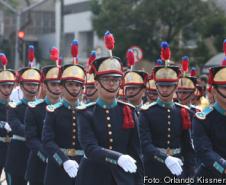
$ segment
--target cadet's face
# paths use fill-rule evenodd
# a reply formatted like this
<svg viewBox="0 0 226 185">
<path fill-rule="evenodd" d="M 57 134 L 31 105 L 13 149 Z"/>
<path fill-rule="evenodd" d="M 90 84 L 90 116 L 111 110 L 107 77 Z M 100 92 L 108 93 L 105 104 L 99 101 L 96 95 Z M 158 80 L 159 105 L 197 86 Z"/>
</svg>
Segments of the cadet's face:
<svg viewBox="0 0 226 185">
<path fill-rule="evenodd" d="M 6 97 L 4 98 L 8 98 L 10 95 L 14 87 L 14 84 L 0 84 L 0 95 Z"/>
<path fill-rule="evenodd" d="M 133 86 L 129 87 L 131 86 L 125 88 L 125 90 L 126 97 L 127 97 L 129 101 L 130 99 L 130 101 L 134 99 L 137 100 L 141 99 L 142 98 L 144 93 L 144 89 L 143 87 L 135 86 Z"/>
<path fill-rule="evenodd" d="M 65 83 L 65 87 L 63 91 L 64 93 L 64 95 L 69 96 L 77 97 L 79 96 L 82 89 L 82 84 L 78 82 L 72 81 L 66 81 Z M 70 92 L 69 94 L 67 91 L 67 90 Z"/>
<path fill-rule="evenodd" d="M 98 89 L 99 96 L 102 96 L 110 98 L 112 97 L 116 97 L 118 92 L 121 81 L 121 78 L 117 77 L 105 76 L 106 77 L 102 77 L 95 83 L 96 85 L 97 91 Z M 102 87 L 101 85 L 102 83 Z M 109 91 L 111 92 L 108 92 Z"/>
<path fill-rule="evenodd" d="M 188 104 L 192 98 L 193 96 L 193 92 L 195 91 L 191 90 L 187 91 L 188 90 L 180 90 L 178 91 L 177 92 L 177 98 L 178 98 L 181 103 L 182 101 L 182 104 Z"/>
<path fill-rule="evenodd" d="M 86 85 L 86 92 L 87 98 L 97 98 L 97 90 L 95 86 L 96 85 Z"/>
<path fill-rule="evenodd" d="M 158 94 L 156 90 L 146 90 L 146 94 L 149 102 L 157 101 L 155 100 L 158 98 Z"/>
<path fill-rule="evenodd" d="M 39 86 L 40 84 L 29 82 L 23 82 L 22 90 L 25 96 L 28 95 L 30 96 L 31 94 L 32 96 L 37 94 L 39 90 Z"/>
<path fill-rule="evenodd" d="M 174 93 L 176 89 L 176 85 L 168 86 L 162 86 L 162 85 L 160 86 L 156 84 L 157 90 L 160 98 L 164 101 L 171 101 L 173 98 Z"/>
<path fill-rule="evenodd" d="M 216 88 L 214 88 L 212 89 L 214 96 L 218 102 L 225 103 L 226 103 L 226 87 L 218 87 L 218 91 L 220 92 L 217 92 Z"/>
<path fill-rule="evenodd" d="M 48 90 L 52 91 L 49 93 L 54 92 L 54 95 L 58 95 L 59 96 L 62 92 L 62 87 L 61 83 L 57 82 L 53 82 L 49 81 L 50 82 L 47 82 L 48 87 L 47 90 L 50 91 Z"/>
</svg>

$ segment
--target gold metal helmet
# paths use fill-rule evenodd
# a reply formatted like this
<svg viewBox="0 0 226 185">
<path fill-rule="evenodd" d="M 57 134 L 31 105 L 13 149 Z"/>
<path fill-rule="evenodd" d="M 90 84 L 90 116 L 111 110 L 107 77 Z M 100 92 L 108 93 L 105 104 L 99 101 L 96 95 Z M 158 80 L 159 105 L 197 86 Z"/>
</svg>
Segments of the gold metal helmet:
<svg viewBox="0 0 226 185">
<path fill-rule="evenodd" d="M 156 84 L 160 85 L 164 85 L 168 86 L 177 84 L 179 79 L 180 71 L 179 67 L 175 66 L 155 66 L 153 70 L 154 74 L 152 75 L 154 75 L 154 79 L 156 83 Z"/>
<path fill-rule="evenodd" d="M 192 77 L 183 77 L 179 79 L 178 86 L 178 90 L 195 90 L 196 88 L 196 78 Z"/>
<path fill-rule="evenodd" d="M 94 74 L 93 73 L 91 74 L 87 73 L 86 76 L 86 85 L 94 85 L 95 83 Z"/>
<path fill-rule="evenodd" d="M 214 67 L 210 69 L 209 78 L 209 83 L 210 85 L 219 86 L 224 86 L 225 88 L 226 84 L 226 66 L 220 66 L 218 67 Z"/>
<path fill-rule="evenodd" d="M 43 80 L 46 81 L 60 81 L 61 75 L 61 68 L 55 65 L 48 65 L 50 66 L 46 66 L 42 68 L 42 72 Z"/>
<path fill-rule="evenodd" d="M 77 64 L 67 64 L 62 67 L 62 71 L 61 80 L 64 81 L 76 81 L 82 83 L 84 83 L 85 79 L 85 72 L 82 66 L 81 66 Z"/>
<path fill-rule="evenodd" d="M 156 88 L 155 81 L 152 79 L 148 79 L 146 85 L 146 89 L 149 90 L 156 90 Z"/>
<path fill-rule="evenodd" d="M 27 82 L 40 83 L 41 81 L 41 74 L 39 70 L 35 68 L 25 67 L 23 69 L 22 67 L 19 71 L 18 69 L 18 81 L 21 82 Z"/>
<path fill-rule="evenodd" d="M 127 71 L 124 76 L 124 86 L 132 86 L 136 85 L 137 87 L 137 85 L 141 86 L 145 86 L 145 84 L 147 77 L 148 76 L 146 72 L 142 71 Z"/>
<path fill-rule="evenodd" d="M 95 79 L 100 76 L 103 75 L 116 76 L 120 76 L 120 78 L 123 74 L 123 72 L 120 58 L 116 57 L 104 57 L 97 59 L 92 62 L 91 70 L 88 72 L 93 73 L 94 73 L 95 77 Z"/>
</svg>

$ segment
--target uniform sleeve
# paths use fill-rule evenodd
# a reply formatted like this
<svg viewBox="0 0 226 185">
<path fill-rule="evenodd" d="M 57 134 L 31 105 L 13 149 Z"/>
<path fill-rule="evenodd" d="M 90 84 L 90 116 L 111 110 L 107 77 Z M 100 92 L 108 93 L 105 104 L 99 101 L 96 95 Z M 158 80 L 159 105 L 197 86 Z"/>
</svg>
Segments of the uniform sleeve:
<svg viewBox="0 0 226 185">
<path fill-rule="evenodd" d="M 35 119 L 35 111 L 33 107 L 33 109 L 28 107 L 25 113 L 25 131 L 26 143 L 29 149 L 32 150 L 44 163 L 47 159 L 47 155 L 45 151 L 44 150 L 43 145 L 39 137 L 38 131 L 38 127 L 37 122 L 36 124 L 37 119 Z"/>
<path fill-rule="evenodd" d="M 55 117 L 56 117 L 54 112 L 47 112 L 46 115 L 44 123 L 42 135 L 42 139 L 44 146 L 44 148 L 48 154 L 49 157 L 53 157 L 55 161 L 56 161 L 59 166 L 62 166 L 65 161 L 69 160 L 68 156 L 67 156 L 63 153 L 55 142 L 55 129 L 54 125 L 56 121 Z"/>
<path fill-rule="evenodd" d="M 181 148 L 184 159 L 184 168 L 186 175 L 187 176 L 192 177 L 194 175 L 195 165 L 196 160 L 195 159 L 195 153 L 194 149 L 192 145 L 191 136 L 190 130 L 184 130 L 182 134 L 182 137 L 181 142 L 182 140 Z"/>
<path fill-rule="evenodd" d="M 95 136 L 94 130 L 92 126 L 92 118 L 87 114 L 85 114 L 85 111 L 79 111 L 78 114 L 78 139 L 82 147 L 85 152 L 86 157 L 92 160 L 98 161 L 100 162 L 109 163 L 117 165 L 118 158 L 122 155 L 121 153 L 111 150 L 104 148 L 99 146 L 97 140 Z"/>
<path fill-rule="evenodd" d="M 162 152 L 157 148 L 153 145 L 152 140 L 152 134 L 149 125 L 150 123 L 146 115 L 146 111 L 141 111 L 139 119 L 139 127 L 140 131 L 141 143 L 143 154 L 146 154 L 144 155 L 149 156 L 158 161 L 162 163 L 164 163 L 165 159 L 167 158 L 167 154 L 166 154 Z"/>
<path fill-rule="evenodd" d="M 129 146 L 129 153 L 136 161 L 137 168 L 138 170 L 136 174 L 137 176 L 137 185 L 142 185 L 143 183 L 144 169 L 142 161 L 141 143 L 140 142 L 139 125 L 139 123 L 136 112 L 134 110 L 134 113 L 135 127 L 132 129 L 129 141 L 130 141 Z"/>
<path fill-rule="evenodd" d="M 210 139 L 208 133 L 208 123 L 205 122 L 205 120 L 200 120 L 196 118 L 194 118 L 193 121 L 193 126 L 192 133 L 195 150 L 199 159 L 202 163 L 214 173 L 223 174 L 226 168 L 226 160 L 223 158 L 213 150 L 213 147 Z"/>
<path fill-rule="evenodd" d="M 25 126 L 19 119 L 17 114 L 18 114 L 16 110 L 16 108 L 9 108 L 7 116 L 8 123 L 9 123 L 12 130 L 12 134 L 19 135 L 17 136 L 25 137 Z"/>
</svg>

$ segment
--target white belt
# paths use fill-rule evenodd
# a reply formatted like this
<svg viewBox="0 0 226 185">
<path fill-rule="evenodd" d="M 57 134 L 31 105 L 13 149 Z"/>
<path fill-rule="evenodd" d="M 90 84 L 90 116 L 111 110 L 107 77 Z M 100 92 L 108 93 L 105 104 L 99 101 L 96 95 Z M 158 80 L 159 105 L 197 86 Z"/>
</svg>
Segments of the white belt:
<svg viewBox="0 0 226 185">
<path fill-rule="evenodd" d="M 26 140 L 25 137 L 24 137 L 17 135 L 13 135 L 12 139 L 21 141 L 25 141 Z"/>
<path fill-rule="evenodd" d="M 4 143 L 9 143 L 11 139 L 11 138 L 7 136 L 8 137 L 0 137 L 0 141 Z"/>
<path fill-rule="evenodd" d="M 158 150 L 159 150 L 163 153 L 170 155 L 174 155 L 182 153 L 181 152 L 181 148 L 177 148 L 173 149 L 169 148 L 165 149 L 166 148 L 158 148 Z"/>
</svg>

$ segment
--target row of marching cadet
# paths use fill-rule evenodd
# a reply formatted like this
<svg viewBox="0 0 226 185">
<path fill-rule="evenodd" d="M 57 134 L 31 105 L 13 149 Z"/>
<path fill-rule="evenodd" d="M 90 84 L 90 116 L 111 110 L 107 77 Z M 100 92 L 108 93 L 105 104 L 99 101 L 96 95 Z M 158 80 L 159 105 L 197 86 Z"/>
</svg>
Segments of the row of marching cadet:
<svg viewBox="0 0 226 185">
<path fill-rule="evenodd" d="M 126 54 L 127 62 L 127 68 L 123 67 L 121 59 L 112 54 L 115 44 L 113 35 L 108 30 L 104 36 L 105 47 L 109 52 L 109 56 L 96 58 L 96 52 L 92 51 L 85 67 L 79 64 L 78 55 L 78 41 L 74 40 L 71 45 L 72 63 L 63 65 L 57 48 L 53 47 L 50 51 L 50 59 L 55 63 L 39 69 L 34 67 L 35 54 L 33 46 L 29 46 L 28 51 L 29 66 L 21 68 L 16 71 L 7 68 L 7 58 L 4 53 L 0 53 L 0 60 L 3 67 L 0 72 L 0 172 L 5 171 L 5 180 L 8 185 L 64 185 L 124 185 L 161 184 L 196 184 L 223 183 L 226 176 L 226 135 L 226 60 L 222 59 L 222 65 L 210 68 L 208 76 L 204 75 L 198 77 L 194 68 L 189 71 L 189 60 L 187 56 L 182 57 L 181 65 L 176 65 L 171 59 L 171 51 L 167 42 L 162 42 L 160 56 L 152 70 L 149 74 L 142 70 L 134 70 L 135 58 L 133 50 L 129 49 Z M 226 41 L 224 41 L 224 51 L 226 55 Z"/>
</svg>

